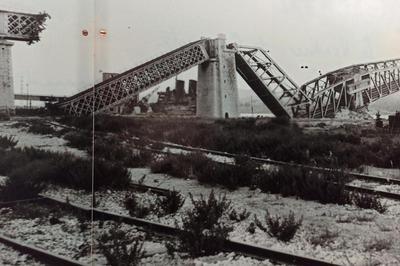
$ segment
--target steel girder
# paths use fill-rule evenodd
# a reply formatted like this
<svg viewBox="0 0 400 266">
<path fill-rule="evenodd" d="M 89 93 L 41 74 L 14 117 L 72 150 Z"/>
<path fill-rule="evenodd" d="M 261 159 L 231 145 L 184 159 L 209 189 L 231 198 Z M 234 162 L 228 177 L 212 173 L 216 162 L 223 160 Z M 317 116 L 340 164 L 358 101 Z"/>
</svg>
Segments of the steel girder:
<svg viewBox="0 0 400 266">
<path fill-rule="evenodd" d="M 308 82 L 301 86 L 301 90 L 308 96 L 311 101 L 307 109 L 307 115 L 302 117 L 317 118 L 334 117 L 337 112 L 344 108 L 351 110 L 356 110 L 365 107 L 370 103 L 396 92 L 400 90 L 400 59 L 394 59 L 390 60 L 354 65 L 336 70 L 328 73 Z"/>
<path fill-rule="evenodd" d="M 238 72 L 264 103 L 275 116 L 296 117 L 305 115 L 307 105 L 311 102 L 306 94 L 300 90 L 298 86 L 268 54 L 265 50 L 255 47 L 243 46 L 239 46 L 235 44 L 231 44 L 236 50 L 236 66 Z"/>
<path fill-rule="evenodd" d="M 0 11 L 0 39 L 23 41 L 31 43 L 39 40 L 39 33 L 44 30 L 44 23 L 49 16 L 45 13 L 41 14 L 31 14 L 1 10 Z"/>
<path fill-rule="evenodd" d="M 207 38 L 188 44 L 173 51 L 109 79 L 96 85 L 95 86 L 69 98 L 58 105 L 67 113 L 73 115 L 87 115 L 93 113 L 97 113 L 108 110 L 113 107 L 121 104 L 149 88 L 158 84 L 178 74 L 202 63 L 210 59 L 206 49 Z"/>
</svg>

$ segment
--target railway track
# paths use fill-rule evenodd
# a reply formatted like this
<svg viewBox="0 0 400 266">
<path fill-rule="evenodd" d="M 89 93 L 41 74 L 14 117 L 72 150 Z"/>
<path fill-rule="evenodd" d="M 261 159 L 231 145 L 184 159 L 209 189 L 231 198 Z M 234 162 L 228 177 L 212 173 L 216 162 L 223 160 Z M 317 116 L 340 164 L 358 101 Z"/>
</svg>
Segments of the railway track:
<svg viewBox="0 0 400 266">
<path fill-rule="evenodd" d="M 170 143 L 166 142 L 151 140 L 143 140 L 136 137 L 130 138 L 134 141 L 144 141 L 151 144 L 161 145 L 165 147 L 170 148 L 178 149 L 190 152 L 198 152 L 205 153 L 218 156 L 222 156 L 227 158 L 234 159 L 238 157 L 244 155 L 230 153 L 219 151 L 193 147 Z M 319 167 L 287 162 L 280 161 L 264 158 L 249 156 L 248 158 L 253 161 L 262 164 L 267 164 L 281 166 L 295 167 L 322 172 L 335 172 L 340 173 L 340 171 L 332 169 Z M 388 185 L 389 184 L 393 184 L 400 185 L 400 176 L 399 179 L 387 177 L 383 177 L 363 174 L 351 172 L 343 172 L 346 174 L 355 179 L 375 182 Z"/>
<path fill-rule="evenodd" d="M 136 137 L 131 137 L 131 140 L 143 142 L 151 144 L 161 145 L 164 147 L 178 149 L 189 152 L 199 152 L 234 159 L 242 155 L 201 148 L 192 147 L 183 145 L 160 141 L 146 139 L 146 140 Z M 254 162 L 261 164 L 267 164 L 279 166 L 298 167 L 311 170 L 329 173 L 330 172 L 340 172 L 332 169 L 299 164 L 280 161 L 264 158 L 250 156 L 248 158 Z M 365 193 L 378 196 L 384 198 L 395 200 L 400 200 L 400 194 L 379 190 L 347 184 L 346 188 L 348 191 Z M 346 174 L 355 179 L 366 181 L 374 182 L 387 185 L 393 184 L 400 185 L 400 179 L 392 178 L 388 178 L 351 172 L 345 172 Z M 156 187 L 147 187 L 143 185 L 132 184 L 131 188 L 138 190 L 145 191 L 149 190 L 160 195 L 164 195 L 169 191 L 163 191 Z M 50 125 L 64 127 L 73 130 L 80 130 L 73 127 L 67 126 L 49 121 L 47 121 Z M 146 150 L 153 153 L 168 154 L 171 152 L 148 148 Z"/>
<path fill-rule="evenodd" d="M 89 265 L 55 254 L 47 251 L 28 244 L 22 242 L 5 236 L 0 233 L 0 242 L 20 252 L 31 256 L 41 262 L 45 263 L 49 265 L 72 266 L 87 266 Z"/>
<path fill-rule="evenodd" d="M 338 265 L 313 258 L 296 255 L 274 249 L 270 249 L 228 240 L 225 244 L 225 251 L 238 253 L 242 255 L 259 259 L 270 259 L 277 262 L 288 263 L 295 265 Z M 137 226 L 144 231 L 156 233 L 164 236 L 175 237 L 181 232 L 181 229 L 142 219 L 101 210 L 94 207 L 93 212 L 94 220 L 111 220 Z M 23 243 L 19 241 L 0 235 L 0 242 L 9 246 L 25 254 L 28 254 L 40 261 L 54 265 L 87 265 L 80 262 L 69 259 Z M 73 209 L 90 217 L 92 209 L 88 207 L 57 198 L 48 196 L 41 195 L 38 198 L 25 200 L 22 202 L 34 202 L 41 204 L 59 205 L 67 209 Z M 172 191 L 162 188 L 132 183 L 131 188 L 135 190 L 145 192 L 149 191 L 156 194 L 164 196 Z M 0 203 L 0 207 L 8 207 L 21 202 Z M 354 187 L 354 191 L 372 193 L 365 188 Z M 397 199 L 400 199 L 400 195 L 397 195 Z"/>
<path fill-rule="evenodd" d="M 400 194 L 386 191 L 378 190 L 370 188 L 357 186 L 349 184 L 345 184 L 345 189 L 352 192 L 357 192 L 364 193 L 388 199 L 400 201 Z M 159 191 L 160 196 L 170 192 L 160 190 L 160 188 L 156 187 L 151 187 L 147 186 L 147 189 L 142 188 L 141 190 L 144 191 L 152 191 L 156 193 Z M 174 153 L 153 149 L 142 149 L 153 153 L 163 154 L 176 155 L 178 154 Z M 133 188 L 139 184 L 134 184 L 132 187 Z"/>
<path fill-rule="evenodd" d="M 59 205 L 65 208 L 71 208 L 77 211 L 82 212 L 89 216 L 92 210 L 95 220 L 111 220 L 137 226 L 143 230 L 157 233 L 165 236 L 176 237 L 181 231 L 181 229 L 147 220 L 114 213 L 84 206 L 65 201 L 65 200 L 42 195 L 43 200 L 39 201 L 41 205 L 45 203 Z M 336 264 L 309 257 L 292 254 L 275 249 L 271 249 L 239 242 L 227 240 L 224 246 L 224 251 L 238 253 L 242 255 L 259 259 L 269 259 L 273 261 L 295 265 L 312 266 L 316 265 L 327 266 L 332 266 Z"/>
<path fill-rule="evenodd" d="M 153 144 L 161 145 L 168 148 L 172 148 L 179 149 L 191 152 L 196 152 L 207 153 L 213 155 L 226 157 L 232 159 L 242 156 L 241 154 L 236 154 L 220 151 L 202 148 L 188 146 L 172 143 L 147 139 L 143 139 L 136 137 L 131 137 L 130 140 L 144 142 L 148 143 Z M 253 161 L 261 164 L 265 164 L 281 166 L 296 167 L 300 167 L 306 169 L 322 172 L 340 172 L 340 171 L 328 168 L 307 165 L 287 162 L 251 156 L 247 157 Z M 362 180 L 379 183 L 382 184 L 389 185 L 391 184 L 400 185 L 400 175 L 399 178 L 384 177 L 351 172 L 343 172 L 355 179 Z M 48 124 L 65 128 L 72 130 L 80 130 L 74 127 L 64 125 L 47 120 L 46 121 Z"/>
</svg>

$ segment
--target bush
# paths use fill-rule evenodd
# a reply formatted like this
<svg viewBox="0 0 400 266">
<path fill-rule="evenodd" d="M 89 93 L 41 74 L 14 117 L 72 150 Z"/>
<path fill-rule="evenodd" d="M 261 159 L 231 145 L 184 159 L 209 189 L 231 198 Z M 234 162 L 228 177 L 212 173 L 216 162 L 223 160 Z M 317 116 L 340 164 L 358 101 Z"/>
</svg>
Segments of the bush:
<svg viewBox="0 0 400 266">
<path fill-rule="evenodd" d="M 102 131 L 119 132 L 128 131 L 130 135 L 163 141 L 230 152 L 248 154 L 253 156 L 266 157 L 277 160 L 330 167 L 332 159 L 336 158 L 340 167 L 356 168 L 364 164 L 382 167 L 400 167 L 400 145 L 386 139 L 377 141 L 370 144 L 362 142 L 362 137 L 358 132 L 348 131 L 344 133 L 322 133 L 306 134 L 293 122 L 283 118 L 278 118 L 268 121 L 264 119 L 239 119 L 210 121 L 172 118 L 164 119 L 150 118 L 132 118 L 100 115 L 95 117 L 96 131 Z M 60 121 L 74 126 L 78 128 L 92 131 L 91 117 L 81 118 L 65 117 Z"/>
<path fill-rule="evenodd" d="M 92 132 L 88 131 L 69 131 L 62 137 L 67 141 L 67 145 L 73 147 L 80 149 L 90 149 L 92 144 Z"/>
<path fill-rule="evenodd" d="M 205 160 L 201 163 L 198 163 L 198 166 L 194 168 L 193 172 L 199 182 L 203 183 L 214 184 L 218 184 L 232 190 L 237 189 L 238 187 L 250 185 L 253 175 L 256 173 L 257 169 L 256 165 L 245 156 L 240 156 L 235 158 L 235 164 L 233 165 L 226 164 L 213 161 L 209 159 Z"/>
<path fill-rule="evenodd" d="M 121 140 L 114 138 L 96 138 L 94 147 L 95 151 L 95 157 L 102 158 L 111 161 L 117 161 L 121 163 L 127 167 L 141 167 L 146 165 L 150 162 L 152 158 L 152 154 L 150 152 L 142 150 L 133 150 L 129 147 L 121 145 Z M 89 152 L 91 152 L 91 147 L 89 147 Z"/>
<path fill-rule="evenodd" d="M 166 215 L 176 213 L 183 205 L 185 201 L 185 199 L 178 191 L 172 190 L 174 191 L 169 191 L 169 192 L 166 196 L 158 197 L 156 201 L 156 205 L 162 210 L 162 215 Z"/>
<path fill-rule="evenodd" d="M 239 213 L 234 209 L 233 209 L 229 212 L 229 216 L 230 220 L 238 222 L 240 222 L 248 218 L 248 217 L 252 214 L 245 209 L 241 212 Z"/>
<path fill-rule="evenodd" d="M 190 193 L 190 198 L 194 207 L 192 210 L 187 211 L 185 215 L 182 219 L 183 224 L 182 228 L 183 230 L 179 236 L 181 250 L 189 253 L 193 257 L 209 255 L 215 254 L 221 251 L 228 236 L 228 234 L 232 229 L 221 222 L 221 218 L 229 207 L 231 202 L 226 199 L 226 196 L 220 196 L 216 198 L 212 190 L 207 200 L 204 199 L 202 194 L 199 200 L 194 200 L 192 195 Z"/>
<path fill-rule="evenodd" d="M 43 180 L 49 177 L 49 175 L 54 174 L 54 166 L 46 161 L 40 161 L 36 160 L 29 163 L 22 167 L 14 169 L 9 175 L 9 178 L 6 179 L 5 186 L 0 187 L 0 197 L 2 201 L 11 201 L 18 200 L 35 198 L 42 191 L 44 187 Z"/>
<path fill-rule="evenodd" d="M 294 236 L 297 231 L 300 227 L 302 223 L 302 218 L 296 220 L 294 213 L 291 210 L 288 216 L 272 216 L 267 212 L 265 218 L 266 223 L 266 227 L 262 225 L 262 224 L 255 215 L 255 224 L 262 230 L 268 233 L 271 237 L 275 237 L 280 240 L 286 242 L 290 241 Z"/>
<path fill-rule="evenodd" d="M 89 191 L 92 189 L 92 160 L 77 158 L 71 155 L 64 155 L 66 156 L 53 161 L 57 168 L 57 174 L 47 181 L 51 183 L 67 187 L 82 189 Z M 100 159 L 95 159 L 94 164 L 94 189 L 110 188 L 117 189 L 125 189 L 131 182 L 129 171 L 118 162 L 112 162 Z"/>
<path fill-rule="evenodd" d="M 373 251 L 377 251 L 388 250 L 392 247 L 393 243 L 393 239 L 391 238 L 376 238 L 374 239 L 369 241 L 365 243 L 364 244 L 364 250 L 369 252 Z"/>
<path fill-rule="evenodd" d="M 17 175 L 33 175 L 40 182 L 50 183 L 72 188 L 83 189 L 90 191 L 92 187 L 92 160 L 79 158 L 67 153 L 56 153 L 30 148 L 16 149 L 8 151 L 0 150 L 3 155 L 0 161 L 0 174 L 5 175 L 9 175 L 13 169 L 17 169 L 21 172 Z M 127 187 L 131 183 L 129 171 L 122 165 L 117 162 L 111 162 L 97 158 L 94 162 L 94 189 L 107 188 L 122 189 Z M 30 166 L 33 160 L 37 168 Z M 28 166 L 33 168 L 27 170 Z"/>
<path fill-rule="evenodd" d="M 169 154 L 157 159 L 152 161 L 150 165 L 151 171 L 154 173 L 162 173 L 171 175 L 180 178 L 187 178 L 192 176 L 197 170 L 205 167 L 210 161 L 205 155 L 198 153 L 191 153 L 186 155 L 180 154 Z"/>
<path fill-rule="evenodd" d="M 151 205 L 150 203 L 146 205 L 142 203 L 139 203 L 139 202 L 135 194 L 131 193 L 125 197 L 124 203 L 125 207 L 129 212 L 130 215 L 134 217 L 141 218 L 142 218 L 150 214 L 151 210 L 153 210 L 155 206 Z"/>
<path fill-rule="evenodd" d="M 267 172 L 260 171 L 258 175 L 255 178 L 255 185 L 263 191 L 271 193 L 279 193 L 285 196 L 297 196 L 303 199 L 318 201 L 325 204 L 326 203 L 345 204 L 349 203 L 349 195 L 347 191 L 345 191 L 345 185 L 348 178 L 341 173 L 336 172 L 320 173 L 299 168 L 289 167 L 291 168 L 285 168 L 281 167 L 277 171 Z"/>
<path fill-rule="evenodd" d="M 98 239 L 98 246 L 103 255 L 105 256 L 109 265 L 114 266 L 128 266 L 139 265 L 141 259 L 144 255 L 143 244 L 144 244 L 143 240 L 139 237 L 129 237 L 126 231 L 120 230 L 116 227 L 110 229 L 107 233 L 102 234 Z"/>
<path fill-rule="evenodd" d="M 16 140 L 14 136 L 0 136 L 0 149 L 6 149 L 13 148 L 17 145 L 18 141 L 19 140 Z"/>
<path fill-rule="evenodd" d="M 44 121 L 36 120 L 32 120 L 28 130 L 28 132 L 35 134 L 46 135 L 57 135 L 57 131 L 50 125 L 45 123 Z"/>
<path fill-rule="evenodd" d="M 366 209 L 373 209 L 379 212 L 380 213 L 384 213 L 387 209 L 387 207 L 381 204 L 380 199 L 378 196 L 355 192 L 350 195 L 353 204 L 361 208 Z"/>
<path fill-rule="evenodd" d="M 20 151 L 16 150 L 6 150 L 0 149 L 0 175 L 8 176 L 11 171 L 29 163 L 30 159 L 25 154 Z"/>
<path fill-rule="evenodd" d="M 12 208 L 12 212 L 10 213 L 10 217 L 14 219 L 34 219 L 38 218 L 41 220 L 47 220 L 50 218 L 48 217 L 53 217 L 60 218 L 63 214 L 64 211 L 59 208 L 55 207 L 44 206 L 36 203 L 23 202 L 15 205 L 10 208 Z"/>
<path fill-rule="evenodd" d="M 338 237 L 339 234 L 338 231 L 331 231 L 327 228 L 329 227 L 325 227 L 322 232 L 311 235 L 308 240 L 312 245 L 317 246 L 321 246 L 323 247 L 328 245 L 334 243 L 334 239 Z"/>
</svg>

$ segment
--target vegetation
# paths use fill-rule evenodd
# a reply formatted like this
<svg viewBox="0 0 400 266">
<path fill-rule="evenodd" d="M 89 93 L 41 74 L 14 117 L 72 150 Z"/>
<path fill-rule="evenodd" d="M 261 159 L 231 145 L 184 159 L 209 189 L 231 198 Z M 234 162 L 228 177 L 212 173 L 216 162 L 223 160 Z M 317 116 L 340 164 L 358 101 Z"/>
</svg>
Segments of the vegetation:
<svg viewBox="0 0 400 266">
<path fill-rule="evenodd" d="M 190 193 L 190 198 L 194 207 L 192 210 L 187 211 L 183 219 L 183 224 L 181 233 L 179 235 L 179 250 L 190 253 L 190 256 L 195 257 L 215 254 L 221 251 L 230 231 L 232 231 L 232 228 L 224 224 L 221 219 L 230 205 L 230 201 L 224 196 L 215 197 L 213 190 L 207 199 L 204 199 L 203 195 L 197 200 L 193 199 L 193 197 Z"/>
<path fill-rule="evenodd" d="M 329 230 L 328 226 L 327 228 L 326 226 L 320 233 L 314 232 L 308 239 L 308 240 L 312 245 L 317 246 L 323 246 L 321 247 L 327 246 L 334 243 L 335 239 L 339 236 L 339 232 L 337 231 Z"/>
<path fill-rule="evenodd" d="M 134 217 L 141 218 L 142 218 L 150 214 L 151 210 L 152 210 L 156 207 L 152 204 L 148 203 L 149 204 L 144 204 L 138 200 L 138 199 L 134 193 L 131 193 L 125 197 L 124 203 L 125 207 L 129 212 L 130 215 Z"/>
<path fill-rule="evenodd" d="M 260 222 L 255 215 L 255 224 L 263 231 L 267 233 L 272 237 L 275 237 L 280 240 L 286 242 L 290 241 L 294 236 L 300 227 L 302 223 L 302 218 L 298 219 L 297 220 L 293 212 L 291 212 L 286 216 L 271 216 L 267 210 L 265 218 L 266 226 L 263 225 L 261 221 Z"/>
<path fill-rule="evenodd" d="M 67 145 L 73 147 L 80 149 L 87 149 L 91 146 L 92 142 L 92 132 L 83 130 L 84 131 L 70 131 L 66 133 L 63 137 L 67 141 Z"/>
<path fill-rule="evenodd" d="M 183 205 L 185 201 L 185 199 L 178 191 L 172 190 L 167 195 L 162 197 L 158 197 L 156 201 L 156 205 L 161 209 L 160 215 L 166 215 L 176 213 Z"/>
<path fill-rule="evenodd" d="M 53 167 L 46 161 L 35 160 L 30 162 L 24 166 L 20 168 L 16 168 L 10 172 L 9 177 L 7 178 L 4 186 L 0 188 L 0 199 L 3 201 L 10 201 L 35 198 L 44 188 L 43 179 L 49 178 L 49 175 L 53 174 Z"/>
<path fill-rule="evenodd" d="M 192 153 L 185 155 L 181 154 L 171 155 L 166 155 L 160 158 L 153 160 L 150 164 L 151 171 L 154 173 L 162 173 L 171 175 L 177 177 L 182 178 L 193 177 L 194 173 L 203 168 L 207 163 L 212 162 L 205 155 L 198 153 Z"/>
<path fill-rule="evenodd" d="M 18 141 L 19 140 L 16 140 L 14 136 L 0 136 L 0 148 L 3 149 L 13 148 L 17 145 Z"/>
<path fill-rule="evenodd" d="M 92 161 L 89 159 L 78 158 L 70 154 L 64 153 L 56 153 L 30 148 L 24 148 L 22 149 L 0 150 L 2 156 L 0 160 L 0 175 L 8 176 L 5 186 L 1 188 L 0 197 L 4 200 L 13 200 L 34 197 L 43 189 L 45 185 L 50 183 L 72 188 L 83 189 L 90 191 L 92 187 Z M 117 162 L 112 162 L 97 158 L 94 162 L 94 189 L 108 188 L 121 189 L 126 187 L 130 182 L 130 174 L 127 169 Z"/>
<path fill-rule="evenodd" d="M 242 212 L 238 212 L 234 209 L 233 209 L 229 212 L 229 216 L 230 220 L 238 222 L 240 222 L 248 218 L 251 214 L 250 212 L 249 212 L 245 209 L 242 210 Z"/>
<path fill-rule="evenodd" d="M 371 195 L 357 192 L 355 192 L 351 194 L 351 199 L 353 204 L 361 208 L 366 209 L 373 209 L 379 212 L 379 213 L 383 213 L 387 210 L 387 206 L 382 205 L 378 196 Z"/>
<path fill-rule="evenodd" d="M 165 119 L 152 118 L 151 123 L 145 118 L 136 118 L 105 116 L 96 116 L 95 123 L 96 131 L 121 133 L 126 132 L 139 137 L 172 142 L 180 144 L 219 150 L 234 153 L 271 158 L 277 160 L 330 167 L 332 161 L 336 161 L 339 167 L 346 168 L 356 168 L 364 164 L 382 167 L 400 167 L 400 145 L 387 137 L 368 143 L 362 141 L 361 132 L 345 128 L 343 133 L 321 133 L 307 134 L 295 124 L 283 118 L 277 118 L 270 120 L 244 119 L 209 121 L 173 118 Z M 91 118 L 77 118 L 65 117 L 60 121 L 81 128 L 91 129 Z"/>
<path fill-rule="evenodd" d="M 279 193 L 285 196 L 296 196 L 306 200 L 311 200 L 325 203 L 346 204 L 350 203 L 349 195 L 345 188 L 345 184 L 348 179 L 344 174 L 335 172 L 325 173 L 319 173 L 299 168 L 280 168 L 276 171 L 270 172 L 262 171 L 255 179 L 256 186 L 265 192 L 274 193 Z"/>
<path fill-rule="evenodd" d="M 105 233 L 101 235 L 98 239 L 98 246 L 103 255 L 105 256 L 109 265 L 114 266 L 130 266 L 139 265 L 140 259 L 144 256 L 143 243 L 144 243 L 141 237 L 132 237 L 127 234 L 126 231 L 120 230 L 115 226 Z"/>
<path fill-rule="evenodd" d="M 57 131 L 50 125 L 45 122 L 46 121 L 38 120 L 32 120 L 31 122 L 30 120 L 30 125 L 28 131 L 29 132 L 34 134 L 47 135 L 57 135 Z"/>
</svg>

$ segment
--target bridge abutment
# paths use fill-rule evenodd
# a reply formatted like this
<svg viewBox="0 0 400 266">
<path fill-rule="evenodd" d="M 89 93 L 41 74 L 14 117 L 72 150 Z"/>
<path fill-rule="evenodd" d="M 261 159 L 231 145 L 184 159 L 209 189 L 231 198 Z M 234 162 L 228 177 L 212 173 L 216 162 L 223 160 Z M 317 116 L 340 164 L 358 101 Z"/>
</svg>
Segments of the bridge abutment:
<svg viewBox="0 0 400 266">
<path fill-rule="evenodd" d="M 5 113 L 9 115 L 15 113 L 14 98 L 13 82 L 12 63 L 12 47 L 14 43 L 4 40 L 0 40 L 0 113 Z"/>
<path fill-rule="evenodd" d="M 207 49 L 210 56 L 210 60 L 198 66 L 197 103 L 196 115 L 201 117 L 216 118 L 233 118 L 239 116 L 238 103 L 238 91 L 236 75 L 235 50 L 227 49 L 226 44 L 225 36 L 219 34 L 218 38 L 209 40 Z"/>
</svg>

